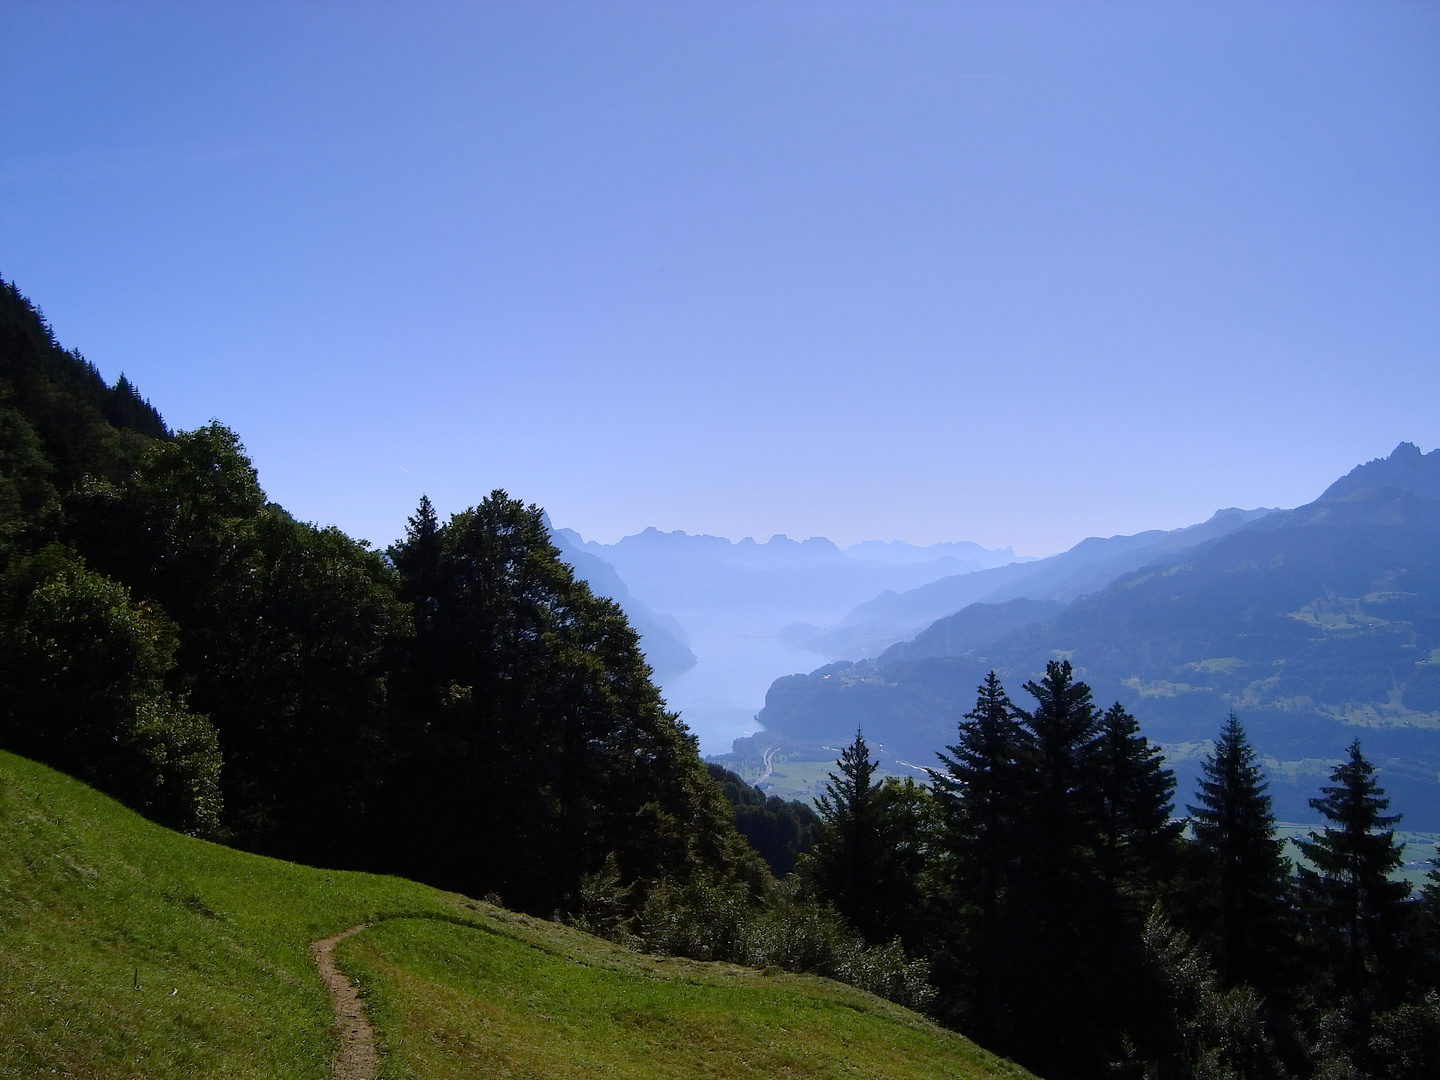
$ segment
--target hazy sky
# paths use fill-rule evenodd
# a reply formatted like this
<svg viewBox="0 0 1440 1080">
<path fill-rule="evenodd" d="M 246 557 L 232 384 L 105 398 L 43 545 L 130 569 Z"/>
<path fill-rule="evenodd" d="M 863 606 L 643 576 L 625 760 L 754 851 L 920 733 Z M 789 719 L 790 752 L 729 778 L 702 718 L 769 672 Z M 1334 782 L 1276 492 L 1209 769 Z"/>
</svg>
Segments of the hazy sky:
<svg viewBox="0 0 1440 1080">
<path fill-rule="evenodd" d="M 731 535 L 978 541 L 1042 555 L 1087 536 L 1189 524 L 1223 505 L 1298 505 L 1351 466 L 1411 439 L 1427 451 L 1440 443 L 1440 3 L 892 4 L 42 4 L 2 0 L 0 21 L 0 271 L 44 308 L 64 344 L 78 346 L 111 379 L 124 370 L 179 428 L 218 418 L 240 432 L 271 495 L 296 514 L 386 543 L 424 491 L 449 512 L 502 485 L 590 538 L 611 540 L 649 525 Z"/>
</svg>

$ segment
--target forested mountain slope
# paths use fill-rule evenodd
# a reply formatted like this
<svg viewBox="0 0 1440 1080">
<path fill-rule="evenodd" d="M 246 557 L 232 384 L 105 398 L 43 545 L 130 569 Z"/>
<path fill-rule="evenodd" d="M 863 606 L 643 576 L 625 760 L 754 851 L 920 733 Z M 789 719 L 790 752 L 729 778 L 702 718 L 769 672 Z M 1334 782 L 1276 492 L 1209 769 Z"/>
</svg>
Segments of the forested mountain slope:
<svg viewBox="0 0 1440 1080">
<path fill-rule="evenodd" d="M 1362 466 L 1311 505 L 1263 517 L 1208 543 L 1160 559 L 1030 625 L 967 641 L 963 655 L 930 655 L 945 627 L 933 627 L 911 645 L 858 664 L 841 663 L 775 683 L 760 718 L 768 730 L 815 741 L 842 739 L 859 725 L 892 750 L 922 763 L 949 741 L 981 678 L 993 667 L 1009 685 L 1035 677 L 1052 657 L 1067 656 L 1101 701 L 1120 701 L 1137 715 L 1150 738 L 1169 744 L 1171 761 L 1180 765 L 1203 750 L 1230 708 L 1239 711 L 1259 751 L 1270 759 L 1281 817 L 1310 820 L 1307 803 L 1325 761 L 1338 760 L 1349 741 L 1358 735 L 1381 768 L 1387 788 L 1411 828 L 1440 828 L 1440 503 L 1432 495 L 1440 452 L 1424 455 L 1403 443 L 1387 461 Z M 951 621 L 983 621 L 973 609 Z"/>
<path fill-rule="evenodd" d="M 111 388 L 79 352 L 62 350 L 42 315 L 12 285 L 0 278 L 0 528 L 12 532 L 22 520 L 33 516 L 58 492 L 73 488 L 86 474 L 114 479 L 129 470 L 151 438 L 164 439 L 169 434 L 159 415 L 123 376 Z"/>
</svg>

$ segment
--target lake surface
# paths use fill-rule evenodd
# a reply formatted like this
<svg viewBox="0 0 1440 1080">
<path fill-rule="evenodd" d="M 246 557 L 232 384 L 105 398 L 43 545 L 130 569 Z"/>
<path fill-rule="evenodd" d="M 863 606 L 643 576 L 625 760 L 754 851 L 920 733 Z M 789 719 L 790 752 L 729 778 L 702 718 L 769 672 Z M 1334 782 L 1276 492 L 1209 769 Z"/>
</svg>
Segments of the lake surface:
<svg viewBox="0 0 1440 1080">
<path fill-rule="evenodd" d="M 755 717 L 764 705 L 766 693 L 774 679 L 790 674 L 810 672 L 828 662 L 822 654 L 790 646 L 776 636 L 735 627 L 690 632 L 692 649 L 698 661 L 694 668 L 663 683 L 662 692 L 669 707 L 680 712 L 682 721 L 698 736 L 702 755 L 729 753 L 734 740 L 759 730 Z"/>
</svg>

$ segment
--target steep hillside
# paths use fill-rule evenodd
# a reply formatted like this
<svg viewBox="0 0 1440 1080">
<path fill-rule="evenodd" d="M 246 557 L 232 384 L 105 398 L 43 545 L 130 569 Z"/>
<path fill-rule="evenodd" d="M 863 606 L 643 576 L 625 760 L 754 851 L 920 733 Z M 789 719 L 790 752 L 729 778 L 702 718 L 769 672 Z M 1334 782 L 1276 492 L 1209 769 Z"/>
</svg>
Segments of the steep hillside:
<svg viewBox="0 0 1440 1080">
<path fill-rule="evenodd" d="M 1413 491 L 1395 485 L 1401 470 L 1363 466 L 1351 475 L 1365 481 L 1338 485 L 1314 504 L 1265 517 L 1208 543 L 1162 558 L 1071 604 L 1049 619 L 981 642 L 962 655 L 939 655 L 934 627 L 904 649 L 858 664 L 837 664 L 774 684 L 761 717 L 767 729 L 810 740 L 842 738 L 858 725 L 899 752 L 921 762 L 950 740 L 984 673 L 994 667 L 1015 691 L 1055 656 L 1068 656 L 1102 702 L 1119 700 L 1136 713 L 1150 736 L 1167 744 L 1172 758 L 1190 772 L 1229 709 L 1239 711 L 1275 777 L 1278 812 L 1292 820 L 1311 820 L 1307 801 L 1347 742 L 1358 735 L 1382 769 L 1385 784 L 1410 828 L 1440 828 L 1440 501 L 1423 497 L 1436 454 L 1407 471 Z M 1404 444 L 1391 459 L 1420 456 Z M 1386 486 L 1369 487 L 1371 475 L 1383 477 Z"/>
<path fill-rule="evenodd" d="M 386 1077 L 496 1076 L 760 1077 L 795 1076 L 995 1077 L 1028 1075 L 904 1009 L 828 980 L 643 956 L 571 930 L 396 878 L 314 869 L 227 849 L 156 827 L 78 782 L 21 758 L 0 751 L 0 1077 L 330 1077 L 334 1039 L 331 1007 L 308 951 L 308 943 L 361 923 L 375 924 L 336 949 L 341 969 L 357 981 L 377 1028 Z"/>
</svg>

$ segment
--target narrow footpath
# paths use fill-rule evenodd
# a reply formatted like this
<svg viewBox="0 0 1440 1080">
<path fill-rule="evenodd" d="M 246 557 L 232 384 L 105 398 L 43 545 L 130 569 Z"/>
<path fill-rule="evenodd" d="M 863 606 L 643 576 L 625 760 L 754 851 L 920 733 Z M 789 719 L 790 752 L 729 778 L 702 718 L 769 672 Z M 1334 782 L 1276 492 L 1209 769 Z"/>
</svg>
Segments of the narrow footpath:
<svg viewBox="0 0 1440 1080">
<path fill-rule="evenodd" d="M 374 1030 L 366 1014 L 358 993 L 351 981 L 337 969 L 333 950 L 340 941 L 367 928 L 369 924 L 359 924 L 331 937 L 311 942 L 310 953 L 315 961 L 331 999 L 340 1044 L 333 1062 L 333 1077 L 337 1080 L 374 1080 L 379 1073 L 380 1061 Z"/>
</svg>

